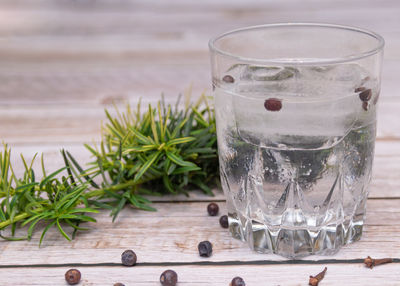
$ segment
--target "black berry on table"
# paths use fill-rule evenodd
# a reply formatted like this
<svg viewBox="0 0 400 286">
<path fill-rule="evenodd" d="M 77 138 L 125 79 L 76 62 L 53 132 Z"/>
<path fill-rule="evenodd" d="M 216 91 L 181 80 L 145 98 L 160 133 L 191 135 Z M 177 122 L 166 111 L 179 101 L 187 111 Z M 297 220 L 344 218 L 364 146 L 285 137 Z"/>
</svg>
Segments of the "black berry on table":
<svg viewBox="0 0 400 286">
<path fill-rule="evenodd" d="M 163 272 L 160 277 L 160 283 L 164 286 L 174 286 L 177 284 L 178 278 L 177 274 L 175 271 L 171 270 L 167 270 Z"/>
<path fill-rule="evenodd" d="M 228 220 L 228 216 L 226 215 L 224 215 L 220 217 L 219 222 L 221 226 L 221 227 L 226 228 L 230 227 L 229 226 Z"/>
<path fill-rule="evenodd" d="M 212 254 L 212 244 L 208 241 L 203 241 L 199 243 L 198 246 L 199 255 L 202 257 L 210 257 Z"/>
<path fill-rule="evenodd" d="M 131 250 L 126 250 L 122 253 L 121 257 L 121 261 L 124 266 L 133 266 L 135 265 L 137 261 L 137 257 L 135 253 Z"/>
<path fill-rule="evenodd" d="M 215 203 L 210 203 L 207 207 L 208 214 L 211 216 L 216 216 L 218 214 L 219 210 L 219 206 Z"/>
<path fill-rule="evenodd" d="M 233 278 L 230 284 L 230 286 L 244 286 L 246 285 L 244 281 L 241 277 L 237 277 Z"/>
<path fill-rule="evenodd" d="M 79 270 L 75 269 L 69 269 L 65 274 L 65 278 L 66 282 L 70 285 L 75 285 L 79 283 L 81 279 L 81 274 Z"/>
</svg>

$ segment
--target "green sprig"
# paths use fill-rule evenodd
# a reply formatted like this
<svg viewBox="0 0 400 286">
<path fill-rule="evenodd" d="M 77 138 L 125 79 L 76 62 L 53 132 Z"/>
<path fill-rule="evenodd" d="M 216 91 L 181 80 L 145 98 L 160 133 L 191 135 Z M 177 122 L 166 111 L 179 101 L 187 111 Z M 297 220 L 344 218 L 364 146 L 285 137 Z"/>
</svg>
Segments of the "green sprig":
<svg viewBox="0 0 400 286">
<path fill-rule="evenodd" d="M 108 121 L 103 127 L 103 139 L 99 146 L 84 145 L 94 155 L 95 159 L 91 164 L 93 177 L 101 176 L 102 180 L 101 186 L 97 189 L 104 189 L 98 205 L 110 209 L 114 220 L 122 208 L 127 204 L 143 210 L 154 210 L 147 199 L 142 195 L 156 195 L 186 193 L 188 189 L 201 188 L 206 194 L 213 195 L 208 185 L 215 184 L 218 177 L 217 144 L 216 144 L 214 111 L 209 107 L 207 99 L 204 95 L 194 104 L 189 104 L 183 109 L 178 109 L 180 98 L 175 106 L 165 104 L 164 100 L 158 103 L 155 109 L 150 104 L 145 112 L 141 114 L 141 105 L 139 101 L 135 111 L 128 105 L 124 114 L 117 111 L 115 118 L 106 110 Z"/>
<path fill-rule="evenodd" d="M 95 222 L 95 219 L 85 214 L 99 212 L 89 205 L 84 195 L 88 185 L 84 184 L 69 183 L 68 177 L 56 178 L 56 176 L 68 168 L 64 167 L 46 176 L 43 161 L 42 162 L 43 177 L 40 181 L 36 181 L 32 166 L 36 156 L 35 156 L 29 167 L 22 155 L 21 158 L 25 167 L 25 171 L 23 177 L 19 179 L 15 176 L 14 172 L 10 163 L 11 151 L 7 146 L 4 146 L 4 151 L 0 153 L 1 176 L 0 181 L 0 196 L 2 200 L 0 204 L 0 230 L 11 228 L 10 237 L 1 235 L 3 239 L 11 240 L 30 239 L 37 225 L 41 223 L 46 225 L 42 233 L 40 240 L 40 245 L 47 231 L 51 226 L 55 225 L 63 236 L 70 241 L 70 236 L 65 232 L 62 225 L 68 225 L 77 230 L 79 229 L 79 223 L 90 221 Z M 27 227 L 27 234 L 23 237 L 15 237 L 15 231 L 18 226 L 23 227 Z"/>
<path fill-rule="evenodd" d="M 30 239 L 38 225 L 43 226 L 39 246 L 49 229 L 55 227 L 66 240 L 71 240 L 77 231 L 88 230 L 79 225 L 85 222 L 97 222 L 90 214 L 97 213 L 99 208 L 109 210 L 114 221 L 127 203 L 140 210 L 155 211 L 146 195 L 157 196 L 167 194 L 187 194 L 190 189 L 201 188 L 207 195 L 213 195 L 210 186 L 218 182 L 218 171 L 217 148 L 214 113 L 203 94 L 195 104 L 190 104 L 187 97 L 185 108 L 179 108 L 180 98 L 174 106 L 168 104 L 162 99 L 155 108 L 149 105 L 146 111 L 142 112 L 140 101 L 135 111 L 128 105 L 124 113 L 120 113 L 116 107 L 116 116 L 112 116 L 110 112 L 105 111 L 108 120 L 102 129 L 103 133 L 102 140 L 99 146 L 84 145 L 94 158 L 89 168 L 83 168 L 67 150 L 60 150 L 65 166 L 47 175 L 42 155 L 41 160 L 42 179 L 38 180 L 32 167 L 36 157 L 28 164 L 21 154 L 21 159 L 25 169 L 22 178 L 17 178 L 11 164 L 11 151 L 6 144 L 0 155 L 0 231 L 8 231 L 9 235 L 0 234 L 3 239 L 10 240 Z M 26 228 L 26 236 L 16 237 L 17 228 Z"/>
</svg>

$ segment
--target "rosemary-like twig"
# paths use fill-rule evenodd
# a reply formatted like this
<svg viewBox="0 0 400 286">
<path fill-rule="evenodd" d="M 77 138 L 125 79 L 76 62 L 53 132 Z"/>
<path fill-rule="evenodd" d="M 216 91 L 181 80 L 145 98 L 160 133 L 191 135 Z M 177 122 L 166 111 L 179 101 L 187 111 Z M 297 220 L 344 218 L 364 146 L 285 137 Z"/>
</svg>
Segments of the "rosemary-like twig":
<svg viewBox="0 0 400 286">
<path fill-rule="evenodd" d="M 218 171 L 217 148 L 214 113 L 203 94 L 196 104 L 185 104 L 185 108 L 179 109 L 179 99 L 175 106 L 165 104 L 163 99 L 154 107 L 149 105 L 145 112 L 141 113 L 140 102 L 135 111 L 128 105 L 124 113 L 117 112 L 117 116 L 113 117 L 106 109 L 107 122 L 103 127 L 103 134 L 100 146 L 85 145 L 95 158 L 85 170 L 68 151 L 60 150 L 66 166 L 47 175 L 42 155 L 41 159 L 42 179 L 37 181 L 32 165 L 35 157 L 29 165 L 21 154 L 25 170 L 23 178 L 17 178 L 10 162 L 11 150 L 5 145 L 0 157 L 0 231 L 9 230 L 9 236 L 0 235 L 4 239 L 13 240 L 30 239 L 38 223 L 44 224 L 40 241 L 40 245 L 46 233 L 51 227 L 56 228 L 69 241 L 78 230 L 86 230 L 79 225 L 84 222 L 95 222 L 95 219 L 87 214 L 98 212 L 98 208 L 110 210 L 114 221 L 125 205 L 130 204 L 138 209 L 154 211 L 151 202 L 143 196 L 185 193 L 192 188 L 200 188 L 207 194 L 212 195 L 209 185 L 217 183 Z M 16 228 L 27 226 L 27 236 L 16 237 Z M 67 235 L 66 226 L 73 231 L 72 235 Z"/>
</svg>

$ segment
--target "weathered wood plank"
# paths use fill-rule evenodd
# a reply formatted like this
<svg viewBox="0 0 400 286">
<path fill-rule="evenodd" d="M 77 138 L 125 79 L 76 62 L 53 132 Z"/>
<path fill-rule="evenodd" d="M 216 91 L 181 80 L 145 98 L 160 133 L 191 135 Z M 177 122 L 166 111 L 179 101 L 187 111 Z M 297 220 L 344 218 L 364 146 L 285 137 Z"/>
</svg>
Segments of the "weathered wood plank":
<svg viewBox="0 0 400 286">
<path fill-rule="evenodd" d="M 56 110 L 61 108 L 68 109 L 80 109 L 85 108 L 92 109 L 109 103 L 114 99 L 118 101 L 124 100 L 135 101 L 140 97 L 151 100 L 158 100 L 163 92 L 168 99 L 172 100 L 185 90 L 189 85 L 193 84 L 193 96 L 197 96 L 205 90 L 209 90 L 211 84 L 209 62 L 206 50 L 205 57 L 195 63 L 182 57 L 173 59 L 167 54 L 162 57 L 170 62 L 163 65 L 154 63 L 146 65 L 135 59 L 114 61 L 102 59 L 93 63 L 73 63 L 61 62 L 57 65 L 53 64 L 39 65 L 25 63 L 20 65 L 14 64 L 0 64 L 0 106 L 12 107 L 17 110 L 21 108 L 47 107 Z M 385 104 L 399 101 L 399 89 L 396 76 L 399 72 L 400 60 L 385 61 L 383 71 L 381 99 L 381 113 L 384 114 Z M 182 61 L 179 65 L 170 61 Z"/>
<path fill-rule="evenodd" d="M 238 7 L 251 10 L 254 7 L 271 6 L 283 9 L 290 8 L 294 10 L 297 6 L 303 10 L 308 10 L 313 7 L 316 10 L 326 8 L 330 8 L 334 10 L 339 10 L 345 8 L 357 10 L 364 8 L 372 8 L 397 7 L 398 3 L 396 0 L 383 0 L 378 3 L 374 1 L 366 2 L 362 0 L 355 0 L 349 3 L 345 0 L 327 1 L 322 2 L 317 0 L 286 0 L 282 3 L 278 3 L 273 0 L 267 0 L 262 2 L 255 0 L 250 0 L 245 2 L 238 0 L 228 1 L 232 5 L 228 6 L 222 1 L 217 2 L 210 0 L 205 0 L 201 2 L 197 2 L 191 3 L 184 0 L 173 0 L 168 3 L 161 2 L 156 0 L 118 0 L 110 2 L 109 0 L 83 1 L 71 2 L 67 0 L 62 0 L 55 2 L 51 0 L 21 0 L 17 1 L 11 0 L 3 0 L 0 5 L 1 9 L 44 10 L 50 10 L 70 7 L 72 9 L 85 8 L 83 7 L 92 8 L 88 11 L 105 10 L 110 12 L 119 11 L 127 11 L 140 9 L 158 11 L 162 9 L 174 11 L 178 9 L 185 10 L 200 10 L 204 11 L 215 10 L 228 10 L 232 7 Z"/>
<path fill-rule="evenodd" d="M 240 26 L 257 23 L 272 22 L 308 21 L 338 22 L 350 25 L 359 25 L 389 30 L 395 30 L 399 27 L 395 25 L 399 21 L 394 8 L 398 8 L 398 3 L 389 0 L 379 4 L 372 2 L 353 1 L 345 4 L 339 5 L 334 1 L 319 2 L 315 1 L 287 1 L 283 4 L 277 4 L 271 1 L 247 3 L 240 3 L 240 1 L 231 1 L 228 6 L 223 2 L 210 5 L 203 3 L 199 5 L 188 5 L 180 1 L 172 1 L 167 5 L 158 3 L 132 2 L 130 6 L 122 4 L 102 7 L 101 2 L 87 5 L 76 3 L 68 5 L 56 5 L 33 9 L 22 7 L 7 8 L 2 2 L 2 21 L 6 21 L 16 28 L 16 31 L 35 32 L 39 31 L 44 34 L 53 33 L 58 30 L 63 34 L 71 34 L 71 30 L 77 34 L 83 34 L 83 32 L 102 33 L 109 31 L 128 32 L 133 28 L 142 28 L 146 31 L 154 31 L 158 21 L 163 20 L 169 25 L 160 26 L 155 30 L 160 31 L 173 28 L 180 30 L 193 27 L 197 30 L 206 31 L 205 27 L 223 27 L 232 26 L 232 19 L 236 20 L 235 25 Z M 390 25 L 382 21 L 380 17 L 385 17 L 394 24 Z M 58 23 L 52 27 L 42 26 L 43 23 Z M 87 29 L 79 31 L 79 25 Z M 96 21 L 99 17 L 102 21 Z M 20 19 L 29 19 L 24 21 Z"/>
<path fill-rule="evenodd" d="M 57 150 L 63 146 L 70 150 L 83 162 L 89 161 L 88 153 L 83 151 L 81 143 L 99 139 L 100 120 L 104 119 L 102 108 L 114 99 L 134 101 L 141 95 L 151 102 L 163 91 L 171 100 L 190 83 L 194 83 L 194 95 L 210 85 L 207 41 L 213 35 L 237 27 L 272 22 L 296 21 L 333 22 L 364 27 L 382 34 L 387 42 L 383 75 L 377 146 L 371 192 L 371 197 L 399 197 L 400 183 L 398 176 L 400 172 L 400 131 L 398 74 L 400 70 L 399 1 L 393 0 L 372 1 L 356 0 L 321 1 L 317 0 L 257 1 L 218 1 L 206 0 L 194 3 L 182 0 L 160 1 L 153 0 L 97 1 L 3 0 L 0 5 L 0 139 L 13 144 L 15 154 L 21 151 L 30 157 L 37 151 L 45 151 L 49 169 L 63 164 Z M 52 268 L 19 268 L 3 269 L 1 265 L 80 263 L 119 263 L 120 253 L 127 248 L 134 248 L 139 257 L 139 265 L 133 268 L 111 267 L 81 267 L 84 285 L 111 285 L 118 280 L 126 284 L 157 285 L 160 273 L 171 266 L 141 266 L 140 263 L 191 262 L 205 261 L 226 262 L 230 266 L 212 265 L 194 265 L 172 266 L 180 276 L 180 285 L 227 285 L 236 274 L 244 277 L 248 285 L 306 285 L 309 275 L 318 273 L 325 265 L 241 265 L 236 261 L 281 260 L 277 256 L 252 254 L 244 244 L 231 238 L 218 224 L 218 218 L 208 217 L 205 211 L 206 203 L 158 203 L 159 213 L 148 213 L 125 209 L 115 225 L 106 214 L 97 215 L 99 222 L 91 232 L 81 234 L 71 243 L 66 243 L 56 232 L 50 232 L 42 249 L 37 248 L 38 233 L 31 242 L 0 242 L 0 285 L 63 285 L 66 267 Z M 380 257 L 400 257 L 400 234 L 398 200 L 369 200 L 368 205 L 368 220 L 363 239 L 356 244 L 346 247 L 331 259 L 346 259 L 363 258 L 368 255 Z M 323 285 L 400 285 L 398 264 L 387 265 L 370 270 L 359 264 L 330 264 Z M 214 255 L 209 259 L 199 259 L 196 249 L 197 242 L 209 238 L 214 244 Z M 200 201 L 211 199 L 195 192 L 188 200 Z M 187 200 L 179 196 L 156 199 L 161 200 Z M 213 200 L 224 200 L 220 192 Z M 320 259 L 327 257 L 311 257 L 307 260 Z M 17 165 L 18 173 L 23 165 Z"/>
<path fill-rule="evenodd" d="M 146 102 L 154 102 L 160 99 L 163 93 L 167 100 L 175 102 L 179 94 L 184 93 L 187 88 L 191 86 L 194 99 L 211 86 L 210 73 L 207 66 L 201 65 L 186 65 L 182 66 L 174 65 L 145 67 L 132 63 L 132 68 L 122 68 L 117 71 L 107 71 L 75 73 L 71 71 L 60 72 L 54 71 L 53 75 L 38 72 L 34 74 L 30 72 L 24 75 L 22 71 L 14 70 L 13 74 L 7 75 L 0 73 L 0 102 L 2 134 L 7 126 L 7 117 L 24 119 L 29 116 L 34 120 L 47 115 L 60 117 L 60 128 L 65 121 L 66 114 L 74 115 L 69 121 L 80 120 L 82 115 L 85 119 L 93 115 L 91 125 L 99 126 L 99 120 L 104 119 L 103 107 L 110 106 L 113 101 L 120 102 L 129 101 L 135 103 L 141 98 Z M 49 66 L 49 71 L 53 70 Z"/>
<path fill-rule="evenodd" d="M 130 60 L 122 59 L 117 61 L 101 59 L 92 63 L 73 63 L 65 61 L 58 64 L 52 63 L 41 65 L 25 63 L 20 65 L 16 64 L 0 64 L 0 107 L 2 107 L 2 118 L 1 122 L 5 120 L 4 116 L 23 116 L 22 112 L 30 112 L 33 118 L 37 117 L 37 112 L 42 108 L 51 114 L 62 113 L 59 108 L 66 112 L 76 112 L 86 108 L 89 112 L 96 107 L 101 114 L 101 107 L 114 100 L 118 101 L 136 101 L 141 97 L 150 101 L 160 99 L 160 93 L 164 93 L 167 99 L 173 100 L 191 84 L 193 85 L 193 96 L 197 96 L 205 90 L 209 90 L 211 84 L 208 57 L 205 51 L 205 57 L 196 63 L 190 62 L 194 59 L 184 59 L 182 54 L 179 59 L 173 59 L 167 54 L 161 58 L 171 62 L 163 64 L 138 63 L 139 59 Z M 386 105 L 399 101 L 399 89 L 396 75 L 399 74 L 400 60 L 384 62 L 383 71 L 380 114 L 384 115 L 388 114 Z M 181 61 L 180 65 L 170 61 Z M 391 116 L 397 116 L 396 112 Z M 40 107 L 38 111 L 34 109 Z"/>
<path fill-rule="evenodd" d="M 63 239 L 60 234 L 55 231 L 49 231 L 41 249 L 37 248 L 40 233 L 36 233 L 30 242 L 26 241 L 10 242 L 0 241 L 0 265 L 52 264 L 65 263 L 120 263 L 120 255 L 124 249 L 134 249 L 138 256 L 139 263 L 191 262 L 206 261 L 220 262 L 225 261 L 253 261 L 262 260 L 281 261 L 287 259 L 274 255 L 260 254 L 250 251 L 247 245 L 232 238 L 226 229 L 221 228 L 218 221 L 219 217 L 209 217 L 206 211 L 207 203 L 185 203 L 172 204 L 160 203 L 154 205 L 159 212 L 148 212 L 133 210 L 129 208 L 124 209 L 115 223 L 111 223 L 111 219 L 105 212 L 95 216 L 98 221 L 91 231 L 81 233 L 70 243 Z M 336 259 L 348 259 L 363 258 L 369 255 L 373 257 L 400 257 L 400 219 L 399 200 L 370 200 L 367 206 L 367 219 L 364 234 L 361 241 L 344 247 L 339 253 L 333 256 L 309 256 L 305 260 Z M 208 259 L 200 258 L 197 251 L 197 244 L 205 239 L 213 242 L 213 255 Z M 221 213 L 225 213 L 225 204 L 220 202 Z"/>
<path fill-rule="evenodd" d="M 29 60 L 41 63 L 47 59 L 51 61 L 57 60 L 98 60 L 105 57 L 113 59 L 124 58 L 146 59 L 147 61 L 173 58 L 177 60 L 198 58 L 203 61 L 207 56 L 207 40 L 217 33 L 241 26 L 264 23 L 267 18 L 268 22 L 309 21 L 339 22 L 344 24 L 361 26 L 375 30 L 387 38 L 386 58 L 400 59 L 399 49 L 400 43 L 397 36 L 399 31 L 398 5 L 393 1 L 386 1 L 387 5 L 374 3 L 362 4 L 358 1 L 341 6 L 334 1 L 323 1 L 329 4 L 323 4 L 313 1 L 291 1 L 282 5 L 277 5 L 269 1 L 263 4 L 244 5 L 238 2 L 227 5 L 219 4 L 211 6 L 201 5 L 188 6 L 176 1 L 170 5 L 138 3 L 132 2 L 128 5 L 119 4 L 111 6 L 98 4 L 69 4 L 65 2 L 60 5 L 52 5 L 34 9 L 20 8 L 12 9 L 8 3 L 0 11 L 0 37 L 3 41 L 0 50 L 3 61 L 22 62 Z M 81 10 L 83 7 L 94 8 Z M 168 23 L 163 26 L 158 23 Z M 380 21 L 383 17 L 387 21 Z M 231 25 L 234 19 L 235 25 Z"/>
<path fill-rule="evenodd" d="M 209 89 L 211 85 L 210 74 L 208 66 L 208 58 L 206 57 L 203 63 L 195 65 L 188 63 L 184 65 L 174 64 L 148 66 L 131 61 L 122 66 L 114 63 L 105 61 L 99 62 L 95 68 L 89 64 L 79 64 L 75 66 L 71 63 L 55 67 L 50 64 L 45 67 L 46 71 L 38 67 L 26 65 L 19 66 L 1 65 L 0 69 L 8 69 L 8 71 L 0 71 L 0 106 L 7 106 L 7 110 L 12 106 L 18 110 L 22 107 L 39 106 L 43 109 L 47 107 L 62 114 L 59 109 L 66 110 L 70 109 L 77 110 L 99 108 L 98 113 L 102 111 L 102 106 L 109 104 L 114 100 L 118 101 L 136 101 L 140 98 L 159 101 L 161 93 L 165 94 L 166 98 L 173 100 L 181 93 L 192 84 L 194 97 L 200 95 L 204 90 Z"/>
<path fill-rule="evenodd" d="M 325 266 L 329 267 L 321 285 L 327 286 L 332 285 L 350 285 L 354 286 L 377 285 L 397 286 L 400 282 L 400 273 L 398 264 L 390 264 L 377 267 L 372 270 L 365 267 L 361 264 L 323 264 L 319 265 L 240 265 L 218 266 L 158 266 L 134 267 L 130 268 L 122 267 L 83 267 L 79 268 L 82 274 L 82 281 L 79 285 L 85 286 L 94 285 L 112 285 L 118 281 L 127 285 L 133 285 L 160 286 L 159 278 L 162 272 L 169 268 L 176 271 L 178 275 L 178 285 L 206 285 L 225 286 L 229 284 L 233 277 L 240 276 L 244 279 L 247 285 L 286 285 L 291 286 L 308 285 L 309 276 L 318 274 Z M 30 285 L 65 285 L 64 275 L 68 267 L 58 268 L 34 268 L 0 269 L 0 284 L 5 285 L 17 285 L 21 286 Z"/>
<path fill-rule="evenodd" d="M 95 140 L 99 140 L 101 123 L 105 121 L 104 107 L 108 107 L 111 113 L 115 109 L 111 106 L 97 104 L 93 106 L 89 104 L 78 106 L 75 105 L 70 107 L 61 103 L 60 105 L 42 106 L 0 106 L 0 139 L 10 144 L 23 143 L 43 143 L 47 144 L 56 143 L 75 143 Z M 378 139 L 391 140 L 400 140 L 400 114 L 396 111 L 400 110 L 400 97 L 385 98 L 380 104 L 378 114 L 378 128 L 377 135 Z M 104 103 L 110 103 L 114 98 L 117 102 L 126 100 L 132 102 L 134 107 L 138 98 L 132 97 L 128 98 L 124 96 L 120 97 L 115 93 L 114 96 L 101 98 Z M 146 102 L 155 102 L 161 98 L 159 94 L 152 96 L 143 97 L 144 107 Z M 176 95 L 166 97 L 170 102 L 175 102 Z M 200 93 L 195 94 L 193 91 L 193 97 L 196 98 Z M 124 110 L 123 105 L 120 110 Z"/>
</svg>

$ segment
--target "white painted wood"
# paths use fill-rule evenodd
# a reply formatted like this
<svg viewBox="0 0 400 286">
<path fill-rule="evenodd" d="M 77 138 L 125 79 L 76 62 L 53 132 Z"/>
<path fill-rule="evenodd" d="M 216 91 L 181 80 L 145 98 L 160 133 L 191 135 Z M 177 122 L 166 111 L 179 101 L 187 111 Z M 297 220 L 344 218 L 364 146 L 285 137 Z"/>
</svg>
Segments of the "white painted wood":
<svg viewBox="0 0 400 286">
<path fill-rule="evenodd" d="M 80 286 L 111 286 L 117 282 L 123 283 L 128 286 L 133 285 L 160 286 L 159 278 L 162 272 L 168 269 L 172 269 L 178 273 L 178 286 L 186 285 L 195 286 L 205 285 L 222 286 L 227 286 L 235 276 L 240 276 L 245 280 L 246 285 L 257 286 L 274 286 L 278 285 L 293 286 L 308 285 L 309 275 L 315 275 L 321 271 L 327 266 L 328 270 L 320 286 L 350 285 L 355 286 L 375 285 L 396 286 L 400 284 L 400 269 L 398 263 L 376 267 L 372 270 L 363 266 L 363 264 L 333 264 L 301 265 L 253 265 L 203 266 L 167 266 L 125 267 L 76 267 L 81 271 L 82 277 Z M 72 267 L 60 267 L 58 268 L 22 268 L 0 269 L 0 285 L 41 286 L 66 285 L 63 274 Z"/>
<path fill-rule="evenodd" d="M 369 28 L 377 28 L 388 31 L 397 30 L 399 21 L 396 13 L 397 3 L 392 0 L 379 2 L 373 1 L 354 1 L 350 3 L 342 1 L 337 4 L 333 1 L 323 1 L 286 1 L 282 4 L 270 1 L 244 3 L 240 1 L 214 3 L 188 4 L 183 1 L 172 1 L 162 4 L 158 2 L 151 3 L 132 1 L 117 5 L 98 3 L 73 3 L 68 5 L 65 0 L 62 5 L 41 6 L 37 5 L 36 9 L 28 9 L 20 6 L 8 7 L 2 3 L 2 16 L 4 22 L 10 23 L 15 30 L 26 32 L 16 34 L 23 36 L 30 33 L 55 34 L 71 34 L 71 30 L 77 34 L 91 33 L 122 32 L 130 33 L 138 30 L 153 31 L 194 29 L 204 31 L 210 27 L 214 27 L 217 31 L 222 28 L 268 22 L 308 21 L 337 22 L 350 25 L 360 25 Z M 156 27 L 158 20 L 169 24 Z M 44 26 L 49 22 L 57 24 L 52 26 Z M 380 21 L 384 16 L 389 22 Z M 99 19 L 103 21 L 95 21 Z"/>
<path fill-rule="evenodd" d="M 0 79 L 2 83 L 0 87 L 0 106 L 10 108 L 33 108 L 37 107 L 57 110 L 61 108 L 66 111 L 70 109 L 74 110 L 86 108 L 90 110 L 97 108 L 99 113 L 106 106 L 111 104 L 113 100 L 137 102 L 139 98 L 150 101 L 156 101 L 160 99 L 162 92 L 170 101 L 175 101 L 178 95 L 191 85 L 193 86 L 193 96 L 198 96 L 207 89 L 211 88 L 210 72 L 208 66 L 208 58 L 205 57 L 203 64 L 192 64 L 188 63 L 184 65 L 173 64 L 145 66 L 145 64 L 131 61 L 115 65 L 112 61 L 101 61 L 94 68 L 90 62 L 82 66 L 76 62 L 76 66 L 71 62 L 54 67 L 51 63 L 44 65 L 47 71 L 40 71 L 44 67 L 25 65 L 20 66 L 10 65 L 1 65 L 7 72 L 0 72 Z M 170 58 L 167 53 L 166 58 Z M 109 67 L 113 65 L 117 67 Z"/>
<path fill-rule="evenodd" d="M 265 260 L 280 261 L 285 259 L 276 255 L 260 254 L 251 251 L 246 244 L 232 238 L 226 229 L 221 228 L 219 224 L 219 216 L 215 217 L 208 216 L 206 209 L 208 203 L 158 203 L 153 205 L 159 210 L 155 212 L 147 212 L 134 210 L 127 208 L 122 212 L 116 222 L 112 223 L 107 213 L 103 213 L 95 216 L 98 222 L 90 225 L 93 230 L 80 233 L 74 241 L 68 242 L 63 239 L 60 234 L 53 230 L 48 233 L 42 247 L 38 248 L 39 231 L 36 233 L 31 241 L 8 242 L 0 240 L 0 265 L 16 265 L 39 264 L 80 263 L 120 263 L 120 255 L 126 249 L 132 249 L 137 253 L 139 262 L 144 263 L 172 262 L 225 261 L 250 261 Z M 309 256 L 304 260 L 339 259 L 350 259 L 363 258 L 369 255 L 373 257 L 400 257 L 400 220 L 399 200 L 369 200 L 367 206 L 367 219 L 364 233 L 361 241 L 346 246 L 334 256 Z M 198 242 L 208 239 L 213 245 L 213 256 L 207 259 L 199 257 L 197 249 Z M 219 203 L 222 214 L 226 212 L 224 203 Z"/>
<path fill-rule="evenodd" d="M 58 144 L 100 141 L 100 131 L 102 122 L 106 122 L 106 118 L 104 112 L 104 106 L 94 106 L 84 105 L 80 107 L 70 107 L 61 105 L 57 106 L 52 105 L 41 107 L 33 106 L 7 107 L 9 106 L 0 107 L 0 136 L 1 140 L 12 145 L 25 143 L 38 144 L 42 143 L 47 144 Z M 400 97 L 384 101 L 379 105 L 377 138 L 385 140 L 400 140 L 400 114 L 396 111 L 400 110 Z M 153 103 L 161 97 L 158 96 L 151 98 Z M 107 107 L 112 113 L 114 109 L 112 106 Z M 177 99 L 169 97 L 169 100 L 174 101 Z M 150 97 L 143 102 L 150 101 Z"/>
<path fill-rule="evenodd" d="M 349 1 L 345 0 L 225 1 L 145 0 L 107 1 L 1 0 L 0 5 L 0 140 L 12 144 L 15 154 L 22 152 L 29 158 L 36 152 L 45 152 L 49 169 L 54 169 L 63 163 L 57 149 L 66 146 L 82 163 L 90 160 L 80 144 L 99 139 L 100 121 L 104 119 L 103 110 L 113 100 L 134 102 L 140 97 L 150 102 L 158 99 L 162 91 L 171 101 L 192 82 L 194 96 L 210 87 L 210 78 L 207 42 L 210 37 L 233 28 L 263 23 L 307 21 L 316 22 L 331 22 L 364 27 L 380 33 L 386 40 L 374 173 L 371 185 L 371 198 L 400 197 L 400 105 L 398 79 L 400 72 L 400 2 L 396 0 L 369 1 L 359 0 Z M 149 213 L 126 209 L 114 225 L 106 213 L 97 215 L 99 222 L 91 232 L 81 234 L 71 243 L 66 243 L 55 231 L 50 232 L 42 249 L 37 248 L 38 233 L 31 242 L 0 242 L 0 285 L 64 285 L 64 274 L 67 268 L 1 268 L 1 265 L 119 262 L 120 253 L 127 248 L 132 248 L 138 253 L 139 263 L 143 262 L 246 261 L 283 259 L 272 255 L 261 255 L 250 252 L 245 244 L 232 239 L 227 232 L 219 227 L 218 218 L 206 216 L 206 203 L 157 203 L 158 213 Z M 306 285 L 310 274 L 314 275 L 323 269 L 324 264 L 312 265 L 284 265 L 174 266 L 180 277 L 180 285 L 228 285 L 233 276 L 239 275 L 244 277 L 248 285 Z M 362 240 L 343 249 L 331 259 L 346 259 L 363 258 L 368 255 L 380 257 L 400 257 L 399 199 L 385 200 L 369 200 L 367 223 Z M 366 270 L 362 264 L 328 264 L 328 273 L 321 285 L 400 285 L 398 263 Z M 111 285 L 119 281 L 129 285 L 159 285 L 158 276 L 167 267 L 143 266 L 128 268 L 117 267 L 81 267 L 84 282 L 79 285 Z M 209 238 L 214 244 L 214 255 L 209 259 L 200 259 L 196 252 L 197 242 Z M 160 198 L 156 200 L 211 200 L 200 193 L 193 193 L 189 199 L 182 196 Z M 212 200 L 223 200 L 223 194 L 219 193 Z M 17 172 L 21 172 L 23 166 L 17 164 Z M 319 260 L 327 257 L 308 257 Z"/>
<path fill-rule="evenodd" d="M 103 57 L 89 61 L 84 59 L 70 60 L 50 61 L 43 65 L 44 58 L 35 64 L 26 60 L 22 63 L 6 63 L 2 60 L 0 67 L 0 107 L 27 108 L 52 108 L 56 110 L 62 107 L 66 109 L 101 108 L 114 99 L 119 100 L 136 101 L 140 98 L 158 100 L 162 92 L 171 102 L 190 85 L 193 85 L 193 96 L 197 96 L 205 90 L 209 90 L 211 86 L 211 79 L 208 54 L 204 49 L 204 54 L 198 57 L 192 54 L 174 55 L 168 52 L 160 56 L 160 59 L 150 59 L 142 53 L 133 58 L 114 58 Z M 381 101 L 381 114 L 385 108 L 385 104 L 399 101 L 398 88 L 399 60 L 386 60 L 383 66 Z M 0 59 L 5 58 L 0 55 Z"/>
<path fill-rule="evenodd" d="M 178 273 L 179 285 L 228 285 L 232 278 L 238 275 L 242 276 L 248 285 L 279 285 L 283 282 L 287 285 L 308 285 L 308 276 L 324 269 L 321 265 L 293 265 L 289 266 L 232 266 L 219 268 L 211 266 L 185 266 L 171 267 Z M 397 265 L 388 265 L 371 270 L 359 265 L 352 265 L 337 264 L 328 266 L 328 271 L 321 285 L 381 285 L 382 281 L 385 285 L 398 285 L 399 281 L 399 271 Z M 119 268 L 99 267 L 81 269 L 82 275 L 82 282 L 78 285 L 112 285 L 118 281 L 123 282 L 127 285 L 160 285 L 159 280 L 159 276 L 165 269 L 164 267 L 128 268 L 123 269 Z M 46 269 L 41 268 L 37 269 L 16 269 L 11 273 L 6 269 L 0 269 L 1 275 L 0 282 L 10 282 L 16 285 L 64 285 L 64 274 L 69 268 L 64 268 Z M 15 276 L 9 275 L 15 273 Z"/>
</svg>

